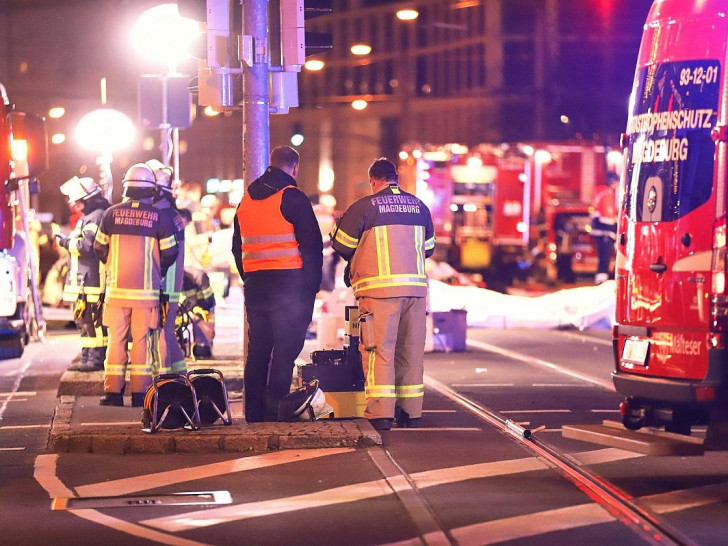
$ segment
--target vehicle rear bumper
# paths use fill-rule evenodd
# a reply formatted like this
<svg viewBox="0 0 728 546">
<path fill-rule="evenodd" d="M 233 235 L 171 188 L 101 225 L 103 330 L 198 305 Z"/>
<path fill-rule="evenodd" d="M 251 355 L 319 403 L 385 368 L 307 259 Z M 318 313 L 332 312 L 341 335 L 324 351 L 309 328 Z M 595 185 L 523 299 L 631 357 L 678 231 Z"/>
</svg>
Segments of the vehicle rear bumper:
<svg viewBox="0 0 728 546">
<path fill-rule="evenodd" d="M 728 385 L 725 361 L 728 356 L 725 349 L 711 349 L 708 354 L 709 362 L 706 376 L 701 379 L 680 379 L 648 376 L 618 371 L 612 373 L 612 378 L 616 391 L 625 396 L 661 402 L 700 404 L 711 405 L 726 398 L 726 386 Z M 715 388 L 715 399 L 708 401 L 698 399 L 697 393 L 704 389 Z"/>
</svg>

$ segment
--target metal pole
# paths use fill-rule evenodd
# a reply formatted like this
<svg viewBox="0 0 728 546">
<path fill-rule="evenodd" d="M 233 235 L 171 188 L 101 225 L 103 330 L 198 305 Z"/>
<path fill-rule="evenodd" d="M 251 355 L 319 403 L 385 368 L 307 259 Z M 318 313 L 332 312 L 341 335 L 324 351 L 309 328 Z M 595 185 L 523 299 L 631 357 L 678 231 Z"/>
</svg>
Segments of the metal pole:
<svg viewBox="0 0 728 546">
<path fill-rule="evenodd" d="M 268 15 L 267 0 L 242 0 L 242 27 L 244 35 L 252 36 L 254 53 L 252 66 L 243 65 L 243 86 L 242 109 L 243 127 L 242 144 L 243 176 L 246 187 L 267 169 L 270 146 L 269 121 L 269 59 L 267 43 Z"/>
</svg>

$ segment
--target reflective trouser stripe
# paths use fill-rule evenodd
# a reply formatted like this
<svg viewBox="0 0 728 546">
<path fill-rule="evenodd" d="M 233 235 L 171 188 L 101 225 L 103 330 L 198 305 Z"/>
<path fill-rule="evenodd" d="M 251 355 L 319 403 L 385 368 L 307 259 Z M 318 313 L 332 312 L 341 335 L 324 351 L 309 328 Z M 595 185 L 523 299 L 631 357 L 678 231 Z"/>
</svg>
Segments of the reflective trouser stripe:
<svg viewBox="0 0 728 546">
<path fill-rule="evenodd" d="M 424 388 L 423 377 L 424 348 L 426 329 L 426 307 L 425 298 L 404 297 L 398 298 L 376 298 L 358 297 L 360 315 L 371 313 L 367 321 L 371 320 L 373 340 L 366 343 L 375 347 L 373 351 L 366 351 L 364 342 L 359 344 L 364 368 L 366 408 L 364 414 L 365 418 L 393 418 L 396 406 L 407 412 L 412 418 L 421 417 Z"/>
<path fill-rule="evenodd" d="M 420 397 L 424 396 L 424 384 L 418 385 L 400 385 L 396 387 L 396 396 L 399 398 L 411 398 Z"/>
<path fill-rule="evenodd" d="M 107 306 L 104 312 L 104 321 L 108 328 L 109 339 L 105 369 L 104 391 L 108 393 L 119 393 L 124 391 L 126 370 L 129 366 L 130 376 L 131 393 L 145 393 L 152 382 L 151 369 L 147 360 L 147 354 L 150 337 L 158 322 L 158 307 L 135 308 Z M 127 335 L 131 332 L 131 348 L 127 354 Z"/>
<path fill-rule="evenodd" d="M 180 346 L 175 333 L 175 319 L 177 315 L 179 303 L 170 301 L 168 309 L 167 319 L 161 332 L 158 332 L 154 340 L 155 351 L 150 351 L 149 358 L 150 365 L 153 371 L 154 375 L 165 373 L 182 373 L 186 371 L 186 364 L 184 354 Z"/>
</svg>

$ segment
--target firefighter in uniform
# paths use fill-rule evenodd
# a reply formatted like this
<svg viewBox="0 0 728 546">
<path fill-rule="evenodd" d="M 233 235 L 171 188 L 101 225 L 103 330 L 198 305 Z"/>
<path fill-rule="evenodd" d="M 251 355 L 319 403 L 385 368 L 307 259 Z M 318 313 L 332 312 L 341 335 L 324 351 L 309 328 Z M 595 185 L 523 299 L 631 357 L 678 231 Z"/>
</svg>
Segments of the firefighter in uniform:
<svg viewBox="0 0 728 546">
<path fill-rule="evenodd" d="M 278 403 L 290 390 L 295 359 L 300 355 L 312 316 L 315 297 L 321 283 L 322 265 L 322 238 L 310 200 L 296 185 L 299 163 L 298 153 L 290 147 L 282 146 L 272 150 L 268 169 L 250 185 L 236 211 L 232 247 L 235 263 L 243 281 L 247 327 L 247 356 L 244 372 L 245 398 L 245 417 L 248 423 L 277 420 Z"/>
<path fill-rule="evenodd" d="M 74 309 L 74 318 L 81 337 L 81 361 L 69 366 L 68 370 L 86 372 L 103 370 L 106 354 L 107 332 L 97 319 L 99 301 L 105 275 L 105 268 L 93 251 L 94 240 L 101 216 L 110 204 L 102 194 L 101 189 L 91 177 L 79 178 L 75 176 L 61 185 L 60 192 L 68 198 L 69 205 L 81 211 L 82 215 L 68 236 L 57 235 L 58 244 L 69 251 L 69 268 L 63 291 L 63 301 L 72 304 Z"/>
<path fill-rule="evenodd" d="M 109 406 L 123 406 L 126 366 L 130 363 L 130 385 L 132 393 L 132 406 L 141 407 L 146 392 L 152 381 L 151 371 L 147 356 L 150 338 L 159 326 L 159 310 L 161 281 L 168 268 L 175 262 L 178 251 L 174 224 L 163 216 L 152 204 L 157 191 L 154 173 L 148 165 L 141 163 L 130 166 L 123 178 L 123 202 L 112 206 L 103 214 L 93 247 L 100 260 L 106 264 L 107 274 L 103 323 L 109 328 L 109 340 L 105 366 L 104 395 L 99 404 Z M 127 354 L 127 339 L 131 332 L 131 350 Z"/>
<path fill-rule="evenodd" d="M 193 340 L 192 353 L 195 358 L 210 358 L 212 354 L 212 346 L 215 333 L 215 319 L 214 314 L 216 302 L 214 292 L 210 284 L 208 275 L 202 270 L 191 267 L 185 267 L 181 299 L 181 303 L 191 316 L 192 322 Z"/>
<path fill-rule="evenodd" d="M 175 333 L 175 321 L 182 291 L 184 271 L 184 238 L 185 222 L 176 207 L 172 184 L 173 184 L 172 169 L 154 158 L 146 163 L 154 171 L 158 192 L 153 205 L 160 211 L 160 221 L 165 225 L 173 225 L 178 247 L 178 253 L 175 263 L 170 266 L 162 281 L 162 305 L 165 310 L 166 319 L 162 328 L 154 337 L 153 362 L 152 368 L 154 375 L 166 373 L 182 373 L 186 372 L 185 356 L 180 346 Z"/>
<path fill-rule="evenodd" d="M 591 235 L 594 239 L 597 247 L 598 263 L 597 272 L 595 276 L 595 284 L 600 284 L 608 280 L 609 276 L 610 263 L 616 239 L 617 223 L 617 203 L 616 188 L 619 177 L 615 173 L 609 172 L 606 178 L 606 187 L 598 192 L 594 200 L 591 221 Z"/>
<path fill-rule="evenodd" d="M 426 309 L 427 283 L 424 259 L 433 253 L 435 245 L 433 222 L 428 208 L 417 198 L 399 188 L 396 166 L 384 157 L 373 162 L 368 171 L 372 195 L 358 200 L 345 211 L 332 235 L 334 248 L 348 263 L 345 273 L 345 283 L 351 286 L 358 301 L 361 327 L 360 349 L 364 371 L 366 407 L 364 415 L 377 430 L 389 430 L 395 417 L 401 427 L 417 427 L 422 413 L 423 395 L 423 366 L 426 329 Z"/>
</svg>

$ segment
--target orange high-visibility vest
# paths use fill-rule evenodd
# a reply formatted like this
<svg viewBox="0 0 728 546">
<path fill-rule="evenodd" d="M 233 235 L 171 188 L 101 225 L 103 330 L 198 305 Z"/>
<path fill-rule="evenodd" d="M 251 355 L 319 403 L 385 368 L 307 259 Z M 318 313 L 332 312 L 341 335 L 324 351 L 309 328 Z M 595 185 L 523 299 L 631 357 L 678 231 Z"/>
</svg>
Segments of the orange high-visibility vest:
<svg viewBox="0 0 728 546">
<path fill-rule="evenodd" d="M 301 269 L 303 265 L 293 225 L 284 218 L 281 209 L 282 198 L 285 191 L 290 188 L 299 189 L 294 186 L 289 186 L 262 200 L 253 200 L 246 192 L 236 212 L 242 243 L 242 260 L 244 272 L 250 272 L 264 270 Z"/>
</svg>

